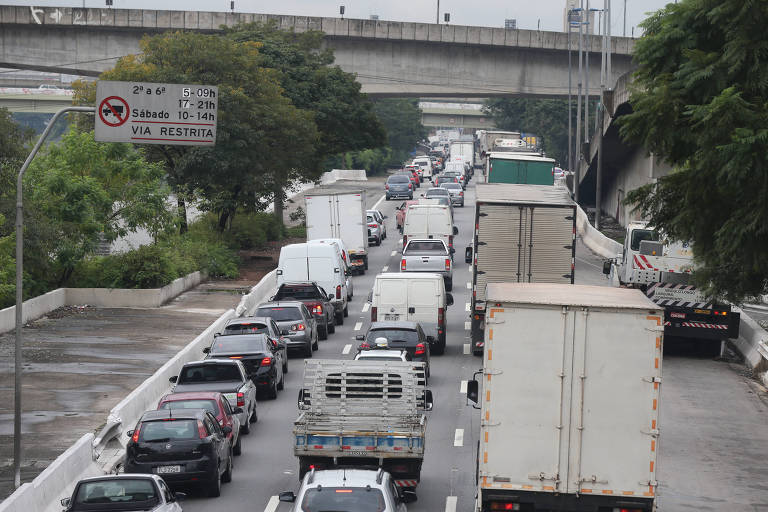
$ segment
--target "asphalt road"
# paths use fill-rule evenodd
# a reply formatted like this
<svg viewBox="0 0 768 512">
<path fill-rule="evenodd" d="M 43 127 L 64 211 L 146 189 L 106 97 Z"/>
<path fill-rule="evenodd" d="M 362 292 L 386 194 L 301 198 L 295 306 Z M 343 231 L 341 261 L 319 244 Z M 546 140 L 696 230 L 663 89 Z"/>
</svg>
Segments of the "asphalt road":
<svg viewBox="0 0 768 512">
<path fill-rule="evenodd" d="M 715 510 L 744 511 L 768 510 L 768 428 L 768 409 L 759 389 L 729 365 L 689 354 L 665 357 L 661 413 L 661 447 L 659 463 L 659 510 L 679 512 Z M 463 259 L 463 249 L 470 241 L 473 218 L 474 185 L 466 191 L 467 207 L 455 209 L 455 221 L 459 231 L 456 243 L 453 296 L 456 303 L 448 310 L 448 342 L 445 356 L 433 356 L 430 386 L 435 396 L 435 408 L 429 415 L 426 453 L 417 502 L 407 505 L 410 512 L 472 511 L 475 493 L 474 479 L 475 451 L 479 429 L 479 413 L 466 404 L 460 387 L 481 365 L 481 360 L 468 354 L 467 307 L 471 274 Z M 182 505 L 187 512 L 230 510 L 285 512 L 291 508 L 276 501 L 279 491 L 298 489 L 297 463 L 292 453 L 291 425 L 297 415 L 296 396 L 302 371 L 302 358 L 291 358 L 285 388 L 276 400 L 262 400 L 259 405 L 259 421 L 243 445 L 243 455 L 236 458 L 232 482 L 224 485 L 222 497 L 214 499 L 193 495 Z M 369 270 L 364 276 L 355 277 L 355 294 L 345 323 L 326 341 L 322 341 L 314 357 L 338 359 L 353 358 L 356 334 L 364 333 L 370 321 L 365 299 L 377 272 L 398 269 L 399 257 L 397 251 L 399 236 L 395 228 L 394 208 L 401 201 L 381 201 L 380 208 L 388 218 L 388 239 L 379 247 L 371 248 Z M 601 273 L 601 260 L 579 244 L 577 250 L 577 284 L 608 285 Z M 381 195 L 371 193 L 368 197 L 369 205 L 377 202 Z"/>
</svg>

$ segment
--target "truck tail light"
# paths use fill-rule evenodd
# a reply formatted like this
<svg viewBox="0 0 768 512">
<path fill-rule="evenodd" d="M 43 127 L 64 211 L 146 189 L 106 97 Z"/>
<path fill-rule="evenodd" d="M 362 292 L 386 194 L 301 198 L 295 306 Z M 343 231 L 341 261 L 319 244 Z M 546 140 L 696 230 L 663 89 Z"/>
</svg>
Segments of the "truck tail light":
<svg viewBox="0 0 768 512">
<path fill-rule="evenodd" d="M 320 316 L 323 312 L 323 309 L 321 304 L 317 304 L 312 307 L 312 312 L 316 314 L 320 314 Z"/>
<path fill-rule="evenodd" d="M 403 259 L 401 261 L 401 271 L 405 271 L 406 269 L 406 261 L 407 260 Z"/>
<path fill-rule="evenodd" d="M 424 355 L 425 353 L 426 352 L 424 343 L 420 343 L 416 345 L 415 355 Z"/>
<path fill-rule="evenodd" d="M 261 366 L 270 366 L 272 363 L 272 358 L 270 357 L 264 357 L 261 362 Z"/>
<path fill-rule="evenodd" d="M 204 439 L 209 436 L 204 425 L 202 421 L 201 420 L 197 420 L 197 424 L 199 439 Z"/>
<path fill-rule="evenodd" d="M 440 307 L 442 308 L 438 308 L 438 325 L 441 326 L 444 324 L 444 308 Z"/>
<path fill-rule="evenodd" d="M 371 310 L 371 320 L 372 322 L 376 322 L 377 320 L 377 307 L 372 307 Z"/>
<path fill-rule="evenodd" d="M 451 262 L 450 258 L 446 258 L 445 261 L 445 270 L 448 271 L 451 269 Z"/>
<path fill-rule="evenodd" d="M 341 299 L 341 285 L 337 285 L 336 288 L 336 299 Z"/>
<path fill-rule="evenodd" d="M 135 444 L 136 443 L 138 442 L 141 428 L 141 424 L 139 424 L 134 431 L 132 436 L 132 440 Z"/>
<path fill-rule="evenodd" d="M 491 502 L 490 506 L 490 510 L 494 511 L 499 510 L 520 510 L 520 504 L 518 503 Z"/>
<path fill-rule="evenodd" d="M 238 392 L 237 395 L 236 407 L 243 407 L 245 406 L 245 402 L 244 393 L 242 392 Z"/>
</svg>

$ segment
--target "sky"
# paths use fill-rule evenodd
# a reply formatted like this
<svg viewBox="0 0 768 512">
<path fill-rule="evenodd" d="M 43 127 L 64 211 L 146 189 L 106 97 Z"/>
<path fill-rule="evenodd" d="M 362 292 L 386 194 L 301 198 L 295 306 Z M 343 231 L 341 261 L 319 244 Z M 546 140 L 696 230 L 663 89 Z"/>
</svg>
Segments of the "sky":
<svg viewBox="0 0 768 512">
<path fill-rule="evenodd" d="M 382 20 L 435 23 L 438 0 L 282 0 L 278 2 L 265 0 L 235 0 L 235 11 L 245 12 L 335 17 L 339 15 L 339 5 L 345 5 L 345 17 L 366 19 L 375 14 Z M 450 24 L 503 27 L 505 18 L 516 19 L 518 29 L 538 29 L 549 31 L 563 31 L 563 11 L 567 0 L 440 0 L 440 19 L 446 11 L 450 14 Z M 612 17 L 611 30 L 613 35 L 622 35 L 624 30 L 623 13 L 626 3 L 626 35 L 630 36 L 633 30 L 648 14 L 668 4 L 669 0 L 611 0 Z M 221 11 L 229 11 L 231 0 L 113 0 L 113 8 Z M 105 0 L 38 0 L 31 2 L 20 0 L 4 0 L 3 5 L 23 5 L 67 7 L 105 7 Z M 590 8 L 602 8 L 605 0 L 590 0 Z M 635 28 L 635 36 L 640 35 L 640 28 Z"/>
</svg>

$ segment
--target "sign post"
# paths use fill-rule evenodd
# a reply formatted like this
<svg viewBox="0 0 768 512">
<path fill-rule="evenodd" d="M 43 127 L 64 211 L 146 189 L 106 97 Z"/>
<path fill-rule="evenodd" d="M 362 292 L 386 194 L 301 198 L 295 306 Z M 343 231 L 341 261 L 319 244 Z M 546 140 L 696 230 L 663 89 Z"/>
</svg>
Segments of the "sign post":
<svg viewBox="0 0 768 512">
<path fill-rule="evenodd" d="M 126 142 L 144 144 L 211 146 L 215 144 L 218 113 L 218 87 L 205 85 L 171 84 L 162 84 L 146 82 L 132 82 L 98 81 L 97 86 L 95 132 L 95 140 L 105 142 Z"/>
</svg>

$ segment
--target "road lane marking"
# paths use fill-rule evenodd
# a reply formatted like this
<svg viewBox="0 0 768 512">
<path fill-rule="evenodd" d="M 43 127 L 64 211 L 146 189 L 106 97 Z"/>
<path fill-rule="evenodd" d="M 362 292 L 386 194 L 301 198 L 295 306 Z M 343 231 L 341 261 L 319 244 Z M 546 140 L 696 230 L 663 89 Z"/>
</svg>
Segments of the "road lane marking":
<svg viewBox="0 0 768 512">
<path fill-rule="evenodd" d="M 472 284 L 471 282 L 467 282 L 466 285 L 467 289 L 471 289 L 472 288 Z"/>
<path fill-rule="evenodd" d="M 382 269 L 382 272 L 386 272 L 390 269 L 389 268 L 388 266 L 384 266 Z"/>
<path fill-rule="evenodd" d="M 400 240 L 399 238 L 398 244 L 402 246 L 403 241 L 402 237 Z"/>
<path fill-rule="evenodd" d="M 464 429 L 456 429 L 455 432 L 454 443 L 454 447 L 462 447 L 463 445 L 464 433 Z"/>
<path fill-rule="evenodd" d="M 391 257 L 394 257 L 397 253 L 397 251 L 393 250 L 391 253 Z"/>
<path fill-rule="evenodd" d="M 352 346 L 352 344 L 346 344 L 343 349 L 342 352 L 343 355 L 347 355 L 350 353 Z"/>
<path fill-rule="evenodd" d="M 465 330 L 471 330 L 471 321 L 465 321 L 464 326 Z"/>
<path fill-rule="evenodd" d="M 460 386 L 460 392 L 461 394 L 465 394 L 467 393 L 467 389 L 468 381 L 466 380 L 462 380 Z M 468 344 L 465 344 L 465 346 L 468 346 Z"/>
<path fill-rule="evenodd" d="M 271 496 L 270 500 L 269 501 L 264 510 L 264 512 L 275 512 L 277 509 L 280 503 L 279 498 L 278 496 Z M 454 509 L 455 511 L 455 506 Z"/>
<path fill-rule="evenodd" d="M 373 206 L 371 209 L 378 209 L 378 208 L 381 203 L 381 202 L 385 200 L 386 195 L 382 195 L 379 199 Z"/>
<path fill-rule="evenodd" d="M 456 512 L 457 506 L 457 496 L 447 496 L 446 499 L 445 512 Z"/>
<path fill-rule="evenodd" d="M 368 311 L 370 307 L 370 303 L 366 302 L 363 306 L 362 311 L 364 313 Z"/>
<path fill-rule="evenodd" d="M 576 256 L 576 260 L 580 262 L 584 263 L 591 266 L 595 268 L 598 268 L 602 270 L 602 267 L 598 265 L 592 263 L 581 258 L 577 257 Z"/>
<path fill-rule="evenodd" d="M 354 331 L 358 331 L 360 330 L 362 326 L 362 322 L 357 322 L 354 327 L 353 329 Z"/>
<path fill-rule="evenodd" d="M 470 354 L 471 350 L 471 346 L 469 343 L 465 343 L 464 345 L 463 343 L 463 354 L 467 355 Z"/>
<path fill-rule="evenodd" d="M 473 270 L 473 266 L 470 265 L 467 269 L 471 274 Z"/>
<path fill-rule="evenodd" d="M 465 302 L 465 310 L 466 312 L 470 312 L 471 310 L 471 305 L 468 301 L 466 304 Z"/>
</svg>

